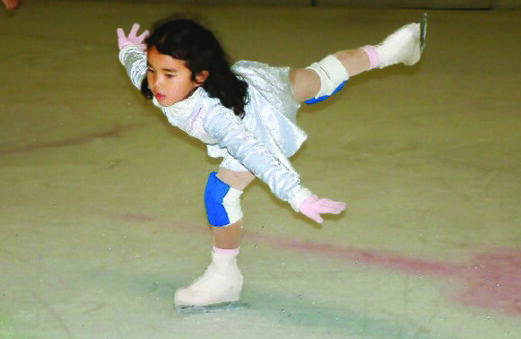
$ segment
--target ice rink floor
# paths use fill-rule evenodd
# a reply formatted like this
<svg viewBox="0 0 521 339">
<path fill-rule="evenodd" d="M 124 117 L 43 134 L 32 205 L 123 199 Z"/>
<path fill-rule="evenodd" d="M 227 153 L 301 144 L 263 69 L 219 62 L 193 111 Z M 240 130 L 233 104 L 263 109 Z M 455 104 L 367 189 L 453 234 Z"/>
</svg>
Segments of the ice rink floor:
<svg viewBox="0 0 521 339">
<path fill-rule="evenodd" d="M 177 314 L 172 307 L 175 289 L 186 284 L 203 272 L 210 260 L 211 235 L 205 219 L 202 194 L 208 173 L 217 168 L 218 162 L 207 157 L 204 146 L 170 127 L 159 111 L 139 96 L 117 60 L 116 28 L 140 22 L 144 27 L 172 12 L 187 9 L 170 4 L 27 0 L 15 13 L 0 12 L 0 64 L 0 338 L 521 338 L 521 98 L 521 11 L 430 11 L 427 48 L 420 65 L 379 70 L 353 77 L 341 94 L 324 103 L 302 108 L 298 122 L 310 137 L 293 161 L 305 185 L 320 195 L 348 202 L 347 211 L 317 227 L 276 199 L 260 181 L 253 184 L 244 195 L 245 233 L 239 264 L 246 281 L 242 299 L 249 308 L 212 314 Z M 378 42 L 402 24 L 421 19 L 421 10 L 371 10 L 328 8 L 195 7 L 189 10 L 204 16 L 223 41 L 233 59 L 257 60 L 277 65 L 305 66 L 336 50 Z"/>
</svg>

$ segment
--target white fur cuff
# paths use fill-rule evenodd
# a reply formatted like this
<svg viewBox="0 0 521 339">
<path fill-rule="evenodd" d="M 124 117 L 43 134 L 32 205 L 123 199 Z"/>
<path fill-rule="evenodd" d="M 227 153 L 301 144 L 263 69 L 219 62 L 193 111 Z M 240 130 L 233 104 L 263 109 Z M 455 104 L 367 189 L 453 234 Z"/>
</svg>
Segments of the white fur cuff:
<svg viewBox="0 0 521 339">
<path fill-rule="evenodd" d="M 309 189 L 305 188 L 301 188 L 289 201 L 290 204 L 293 209 L 297 212 L 301 211 L 300 210 L 299 208 L 303 201 L 305 200 L 312 195 L 312 193 Z"/>
</svg>

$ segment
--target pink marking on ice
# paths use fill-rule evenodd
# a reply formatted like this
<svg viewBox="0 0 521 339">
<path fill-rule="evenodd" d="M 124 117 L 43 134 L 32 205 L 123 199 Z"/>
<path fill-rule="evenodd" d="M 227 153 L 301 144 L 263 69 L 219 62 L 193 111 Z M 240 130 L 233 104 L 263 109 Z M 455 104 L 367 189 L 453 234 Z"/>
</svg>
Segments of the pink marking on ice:
<svg viewBox="0 0 521 339">
<path fill-rule="evenodd" d="M 150 224 L 161 225 L 163 229 L 170 229 L 174 230 L 195 233 L 203 233 L 210 234 L 210 227 L 208 226 L 196 225 L 183 223 L 177 220 L 173 220 L 169 218 L 148 215 L 141 213 L 121 212 L 123 213 L 112 212 L 101 210 L 97 210 L 98 213 L 112 219 L 134 224 Z"/>
<path fill-rule="evenodd" d="M 138 223 L 151 222 L 155 220 L 151 216 L 143 214 L 131 213 L 122 213 L 117 215 L 113 215 L 114 218 L 124 221 L 136 223 Z"/>
<path fill-rule="evenodd" d="M 270 247 L 346 261 L 350 264 L 363 264 L 388 270 L 414 275 L 423 275 L 435 278 L 446 278 L 446 282 L 454 287 L 451 299 L 463 305 L 502 312 L 511 315 L 517 316 L 521 315 L 521 251 L 506 249 L 495 249 L 480 253 L 463 263 L 447 263 L 419 258 L 413 258 L 388 251 L 360 249 L 307 241 L 290 240 L 262 235 L 258 233 L 246 233 L 244 237 L 251 241 L 263 240 Z M 196 225 L 189 225 L 141 214 L 111 214 L 107 216 L 124 221 L 136 223 L 147 222 L 160 222 L 166 226 L 180 230 L 196 233 L 209 233 L 208 228 Z"/>
<path fill-rule="evenodd" d="M 359 263 L 391 270 L 417 275 L 424 275 L 437 278 L 453 278 L 452 283 L 457 282 L 456 291 L 451 299 L 465 305 L 494 310 L 513 315 L 521 315 L 521 252 L 507 249 L 496 249 L 477 254 L 470 261 L 461 264 L 437 262 L 425 259 L 412 258 L 386 251 L 367 250 L 341 247 L 329 244 L 321 244 L 313 242 L 302 242 L 263 237 L 272 245 L 279 248 L 292 250 L 304 253 L 308 253 L 350 261 L 354 264 Z"/>
<path fill-rule="evenodd" d="M 460 265 L 458 269 L 457 276 L 462 282 L 458 292 L 454 297 L 454 299 L 466 305 L 497 310 L 513 315 L 521 315 L 521 253 L 517 251 L 505 249 L 495 249 L 493 252 L 481 253 L 477 255 L 469 262 L 464 265 Z"/>
<path fill-rule="evenodd" d="M 345 260 L 346 259 L 356 263 L 361 263 L 384 268 L 398 270 L 413 274 L 422 274 L 440 277 L 454 274 L 455 269 L 452 265 L 434 262 L 424 259 L 412 259 L 387 251 L 378 251 L 341 247 L 329 244 L 322 244 L 311 242 L 305 242 L 291 241 L 279 239 L 271 239 L 271 243 L 277 247 L 295 250 L 304 253 L 311 253 Z"/>
</svg>

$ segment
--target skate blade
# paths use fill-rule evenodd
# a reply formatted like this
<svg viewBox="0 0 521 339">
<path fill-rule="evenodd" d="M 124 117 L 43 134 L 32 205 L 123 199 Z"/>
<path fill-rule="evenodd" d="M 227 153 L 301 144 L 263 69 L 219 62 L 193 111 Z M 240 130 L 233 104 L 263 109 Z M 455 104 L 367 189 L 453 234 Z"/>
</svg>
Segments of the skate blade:
<svg viewBox="0 0 521 339">
<path fill-rule="evenodd" d="M 250 306 L 246 303 L 238 302 L 225 302 L 223 303 L 203 306 L 183 305 L 174 305 L 175 310 L 180 313 L 207 313 L 229 311 L 241 309 L 246 309 Z"/>
<path fill-rule="evenodd" d="M 427 13 L 424 13 L 423 16 L 420 26 L 420 50 L 422 53 L 425 48 L 426 44 L 427 24 Z"/>
</svg>

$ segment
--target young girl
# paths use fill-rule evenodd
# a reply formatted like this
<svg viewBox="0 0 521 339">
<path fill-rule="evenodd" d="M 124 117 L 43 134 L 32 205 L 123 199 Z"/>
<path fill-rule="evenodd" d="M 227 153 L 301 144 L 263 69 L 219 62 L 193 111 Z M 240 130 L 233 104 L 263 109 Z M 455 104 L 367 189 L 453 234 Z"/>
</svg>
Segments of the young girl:
<svg viewBox="0 0 521 339">
<path fill-rule="evenodd" d="M 237 266 L 242 227 L 241 194 L 256 176 L 267 184 L 273 193 L 282 200 L 289 202 L 293 209 L 319 223 L 323 223 L 322 214 L 339 214 L 346 208 L 345 203 L 318 197 L 300 183 L 299 176 L 287 159 L 299 150 L 307 135 L 296 125 L 296 114 L 301 102 L 311 103 L 323 100 L 341 88 L 349 77 L 374 68 L 380 68 L 399 63 L 410 65 L 417 63 L 421 55 L 420 36 L 425 36 L 418 23 L 412 23 L 404 26 L 388 37 L 379 45 L 340 51 L 306 68 L 274 67 L 257 62 L 241 61 L 231 67 L 221 46 L 213 33 L 193 20 L 183 19 L 167 19 L 156 24 L 150 34 L 146 31 L 138 36 L 139 24 L 134 24 L 128 36 L 118 27 L 119 58 L 134 85 L 163 112 L 170 123 L 206 144 L 209 156 L 224 158 L 218 171 L 210 174 L 205 191 L 205 201 L 207 216 L 213 232 L 212 262 L 202 276 L 186 288 L 177 289 L 175 296 L 176 309 L 225 305 L 239 300 L 244 279 Z"/>
</svg>

